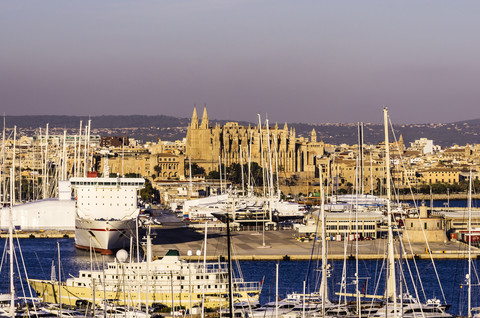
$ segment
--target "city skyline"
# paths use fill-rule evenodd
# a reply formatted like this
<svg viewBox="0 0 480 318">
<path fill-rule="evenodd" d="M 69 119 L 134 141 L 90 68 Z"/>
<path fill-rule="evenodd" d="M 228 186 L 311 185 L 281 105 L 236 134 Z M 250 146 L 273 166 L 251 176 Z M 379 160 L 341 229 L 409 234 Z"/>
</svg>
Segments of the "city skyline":
<svg viewBox="0 0 480 318">
<path fill-rule="evenodd" d="M 7 115 L 167 115 L 186 118 L 191 116 L 194 103 L 200 111 L 205 103 L 213 119 L 235 120 L 255 122 L 259 113 L 272 121 L 316 123 L 337 122 L 381 122 L 381 108 L 388 105 L 393 123 L 452 122 L 480 118 L 475 102 L 480 96 L 475 84 L 479 76 L 480 64 L 477 58 L 480 48 L 474 32 L 480 27 L 476 14 L 480 6 L 477 2 L 419 1 L 388 2 L 376 1 L 349 2 L 343 1 L 177 1 L 92 1 L 72 2 L 48 1 L 0 2 L 0 37 L 3 43 L 0 53 L 0 79 L 1 111 Z"/>
</svg>

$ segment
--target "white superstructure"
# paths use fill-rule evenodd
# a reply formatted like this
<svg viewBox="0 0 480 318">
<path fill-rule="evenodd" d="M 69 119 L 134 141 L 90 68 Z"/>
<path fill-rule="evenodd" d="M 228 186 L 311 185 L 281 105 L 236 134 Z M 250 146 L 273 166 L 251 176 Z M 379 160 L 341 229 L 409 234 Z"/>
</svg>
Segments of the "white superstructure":
<svg viewBox="0 0 480 318">
<path fill-rule="evenodd" d="M 137 205 L 137 194 L 138 190 L 143 188 L 145 182 L 143 178 L 113 178 L 79 177 L 70 179 L 71 185 L 75 190 L 75 203 L 76 207 L 75 224 L 75 243 L 78 248 L 85 249 L 93 248 L 96 250 L 106 254 L 111 254 L 113 250 L 124 248 L 128 248 L 130 243 L 130 238 L 135 236 L 136 230 L 136 222 L 139 212 Z"/>
<path fill-rule="evenodd" d="M 13 224 L 16 228 L 27 231 L 50 230 L 75 230 L 75 203 L 71 195 L 70 183 L 67 181 L 59 181 L 59 198 L 52 198 L 34 201 L 22 204 L 12 206 Z M 0 210 L 0 229 L 4 230 L 8 229 L 9 219 L 9 206 Z"/>
</svg>

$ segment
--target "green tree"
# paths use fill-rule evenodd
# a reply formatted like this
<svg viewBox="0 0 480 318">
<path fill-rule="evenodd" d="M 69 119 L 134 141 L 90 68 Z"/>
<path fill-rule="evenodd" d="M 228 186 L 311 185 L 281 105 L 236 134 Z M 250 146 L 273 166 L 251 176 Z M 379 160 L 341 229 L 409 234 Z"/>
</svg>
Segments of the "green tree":
<svg viewBox="0 0 480 318">
<path fill-rule="evenodd" d="M 126 176 L 124 177 L 129 178 L 140 178 L 141 176 L 141 175 L 137 173 L 133 173 L 131 172 L 124 175 Z"/>
<path fill-rule="evenodd" d="M 145 181 L 145 186 L 144 188 L 140 190 L 140 196 L 143 201 L 149 203 L 153 201 L 157 191 L 153 188 L 152 184 L 148 179 L 146 180 Z"/>
<path fill-rule="evenodd" d="M 161 172 L 161 167 L 159 165 L 155 165 L 154 168 L 155 173 L 156 171 L 157 177 Z"/>
<path fill-rule="evenodd" d="M 198 164 L 196 163 L 192 163 L 191 166 L 192 176 L 204 176 L 206 175 L 205 170 L 203 167 L 198 166 Z M 189 168 L 188 164 L 185 169 L 185 175 L 189 175 Z"/>
<path fill-rule="evenodd" d="M 213 170 L 209 172 L 207 176 L 207 179 L 219 179 L 220 177 L 220 175 L 218 171 L 214 170 Z"/>
</svg>

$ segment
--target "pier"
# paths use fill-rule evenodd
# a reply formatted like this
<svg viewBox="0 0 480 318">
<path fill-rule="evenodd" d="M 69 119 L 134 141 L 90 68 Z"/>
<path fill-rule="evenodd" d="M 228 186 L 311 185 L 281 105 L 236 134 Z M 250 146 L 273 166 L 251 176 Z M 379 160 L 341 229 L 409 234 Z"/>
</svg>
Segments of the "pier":
<svg viewBox="0 0 480 318">
<path fill-rule="evenodd" d="M 301 241 L 295 238 L 293 230 L 275 231 L 233 231 L 231 236 L 232 244 L 232 257 L 236 260 L 268 261 L 277 260 L 307 260 L 311 259 L 313 240 Z M 197 250 L 201 250 L 204 243 L 204 231 L 200 225 L 196 225 L 196 230 L 187 226 L 168 211 L 163 213 L 162 218 L 162 228 L 152 228 L 153 255 L 160 258 L 170 249 L 179 250 L 182 258 L 193 260 L 203 260 L 203 250 L 200 256 L 196 255 Z M 463 259 L 467 257 L 467 245 L 459 241 L 448 241 L 431 243 L 427 247 L 426 243 L 406 243 L 405 247 L 410 258 L 423 259 Z M 208 232 L 206 260 L 216 260 L 227 256 L 227 243 L 225 226 L 210 224 Z M 386 239 L 378 239 L 376 240 L 363 240 L 358 242 L 360 259 L 383 259 L 386 254 Z M 328 258 L 334 260 L 344 260 L 345 241 L 328 241 Z M 347 241 L 347 258 L 355 258 L 355 241 Z M 472 247 L 474 257 L 480 256 L 480 250 Z M 315 244 L 314 257 L 317 259 L 319 242 Z M 189 250 L 193 252 L 191 257 L 187 256 Z"/>
<path fill-rule="evenodd" d="M 233 231 L 231 236 L 232 244 L 232 259 L 247 261 L 310 260 L 312 252 L 313 239 L 301 241 L 296 238 L 294 230 L 277 230 L 273 231 Z M 167 211 L 162 211 L 162 216 L 153 216 L 163 224 L 151 226 L 153 257 L 162 257 L 168 250 L 173 249 L 179 250 L 181 257 L 190 260 L 203 260 L 204 228 L 204 223 L 189 224 L 176 217 L 174 213 Z M 464 243 L 453 240 L 448 241 L 431 243 L 427 247 L 426 243 L 404 243 L 409 258 L 424 259 L 463 259 L 467 257 L 468 246 Z M 206 260 L 215 260 L 227 257 L 227 243 L 225 225 L 218 223 L 209 223 Z M 376 240 L 362 240 L 357 243 L 359 248 L 358 255 L 359 259 L 383 259 L 386 254 L 386 239 L 378 239 Z M 345 256 L 344 252 L 346 243 L 346 257 L 352 260 L 355 256 L 355 241 L 328 241 L 328 258 L 332 260 L 343 260 Z M 74 231 L 44 230 L 46 231 L 20 231 L 15 233 L 16 237 L 24 239 L 37 239 L 48 238 L 52 239 L 74 238 Z M 473 257 L 480 258 L 480 249 L 472 247 Z M 318 250 L 320 244 L 316 242 L 313 254 L 315 259 L 320 254 Z M 8 238 L 8 233 L 2 232 L 0 238 Z M 201 255 L 197 256 L 197 250 L 202 250 Z M 192 251 L 192 256 L 188 256 L 188 251 Z M 155 210 L 158 214 L 160 210 Z"/>
<path fill-rule="evenodd" d="M 51 238 L 55 238 L 59 239 L 62 238 L 74 238 L 75 236 L 75 232 L 73 231 L 66 231 L 50 230 L 47 230 L 43 231 L 18 231 L 14 232 L 14 237 L 17 238 L 22 239 Z M 8 230 L 5 234 L 3 231 L 0 235 L 0 239 L 4 239 L 8 238 Z"/>
</svg>

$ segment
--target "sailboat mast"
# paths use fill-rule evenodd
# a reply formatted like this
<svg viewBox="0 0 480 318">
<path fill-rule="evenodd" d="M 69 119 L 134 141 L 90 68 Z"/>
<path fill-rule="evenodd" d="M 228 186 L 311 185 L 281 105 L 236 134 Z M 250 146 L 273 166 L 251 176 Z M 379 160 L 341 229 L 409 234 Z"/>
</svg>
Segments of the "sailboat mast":
<svg viewBox="0 0 480 318">
<path fill-rule="evenodd" d="M 357 312 L 361 317 L 361 312 L 359 286 L 359 260 L 358 249 L 359 251 L 358 244 L 359 235 L 358 228 L 358 202 L 359 196 L 361 189 L 361 181 L 360 177 L 361 173 L 360 170 L 362 170 L 359 161 L 362 156 L 361 154 L 357 156 L 356 165 L 356 178 L 357 182 L 356 186 L 355 213 L 355 288 L 356 298 Z M 358 152 L 361 153 L 361 151 Z"/>
<path fill-rule="evenodd" d="M 6 203 L 6 187 L 5 183 L 6 179 L 5 174 L 5 163 L 6 159 L 5 154 L 5 116 L 4 114 L 3 121 L 3 126 L 2 145 L 2 157 L 1 182 L 2 186 L 1 187 L 2 200 L 1 205 L 3 208 L 5 201 Z"/>
<path fill-rule="evenodd" d="M 243 161 L 242 148 L 240 144 L 239 148 L 240 156 L 241 174 L 242 192 L 242 196 L 246 196 L 245 195 L 244 189 L 245 191 L 244 184 L 244 170 Z"/>
<path fill-rule="evenodd" d="M 260 114 L 258 114 L 259 126 L 259 135 L 260 143 L 259 147 L 261 156 L 261 162 L 263 181 L 263 194 L 264 198 L 266 194 L 265 183 L 266 180 L 265 175 L 265 165 L 264 161 L 263 144 L 263 136 L 261 122 L 261 118 Z"/>
<path fill-rule="evenodd" d="M 252 132 L 251 130 L 249 131 L 250 137 L 249 141 L 248 154 L 248 169 L 247 184 L 248 196 L 250 197 L 252 193 L 251 188 L 251 156 L 252 138 Z"/>
<path fill-rule="evenodd" d="M 88 131 L 88 124 L 83 128 L 85 129 L 84 134 L 84 138 L 83 157 L 84 155 L 83 162 L 83 177 L 87 177 L 87 149 L 88 135 L 87 137 Z"/>
<path fill-rule="evenodd" d="M 45 172 L 43 185 L 44 193 L 43 197 L 44 199 L 49 197 L 49 181 L 48 183 L 49 178 L 48 151 L 49 143 L 48 145 L 49 131 L 49 125 L 47 122 L 46 126 L 45 139 L 45 158 L 44 164 L 45 168 Z"/>
<path fill-rule="evenodd" d="M 281 193 L 279 183 L 279 178 L 278 159 L 278 140 L 275 134 L 273 134 L 273 136 L 275 144 L 275 158 L 276 176 L 276 181 L 278 196 L 278 200 L 280 200 L 280 195 Z"/>
<path fill-rule="evenodd" d="M 67 159 L 66 140 L 66 130 L 64 130 L 63 144 L 62 155 L 61 175 L 61 180 L 63 181 L 67 179 Z"/>
<path fill-rule="evenodd" d="M 192 176 L 191 159 L 191 157 L 189 157 L 189 198 L 191 199 L 193 191 Z"/>
<path fill-rule="evenodd" d="M 323 167 L 320 163 L 319 168 L 320 187 L 321 205 L 320 214 L 321 222 L 321 241 L 322 247 L 321 245 L 322 250 L 321 254 L 322 258 L 321 285 L 322 312 L 323 317 L 324 315 L 325 307 L 325 303 L 328 297 L 327 282 L 327 262 L 326 229 L 325 222 L 326 224 L 325 207 L 324 203 L 325 199 L 323 181 Z"/>
<path fill-rule="evenodd" d="M 11 178 L 13 181 L 13 187 L 11 188 L 10 195 L 12 198 L 12 202 L 15 203 L 16 201 L 16 195 L 14 190 L 15 180 L 15 171 L 16 165 L 15 161 L 16 157 L 16 126 L 14 126 L 13 144 L 12 157 L 12 173 Z"/>
<path fill-rule="evenodd" d="M 9 244 L 10 258 L 9 256 L 10 266 L 10 316 L 14 318 L 15 308 L 15 298 L 14 275 L 14 265 L 13 234 L 13 213 L 12 209 L 14 202 L 14 179 L 13 166 L 10 172 L 10 197 L 9 220 L 10 218 L 9 227 Z"/>
<path fill-rule="evenodd" d="M 222 175 L 222 167 L 221 162 L 222 164 L 221 155 L 219 155 L 219 169 L 220 185 L 220 194 L 223 194 Z"/>
<path fill-rule="evenodd" d="M 232 271 L 231 250 L 231 245 L 230 230 L 230 226 L 229 215 L 227 212 L 226 216 L 226 220 L 227 242 L 227 253 L 228 261 L 227 266 L 228 278 L 229 298 L 228 296 L 229 302 L 229 317 L 234 317 L 233 298 L 233 289 L 234 291 L 232 280 Z"/>
<path fill-rule="evenodd" d="M 269 195 L 270 217 L 270 221 L 272 220 L 273 216 L 273 194 L 274 196 L 273 189 L 274 189 L 273 184 L 273 175 L 272 160 L 271 149 L 270 140 L 269 123 L 268 119 L 266 119 L 267 139 L 268 148 L 269 166 Z"/>
<path fill-rule="evenodd" d="M 80 124 L 79 130 L 78 145 L 77 160 L 75 176 L 79 176 L 81 172 L 80 168 L 81 166 L 81 148 L 82 130 L 82 126 L 83 122 L 81 119 Z"/>
<path fill-rule="evenodd" d="M 57 240 L 58 258 L 58 268 L 59 276 L 58 280 L 59 294 L 59 311 L 58 316 L 61 317 L 62 317 L 62 297 L 61 288 L 62 290 L 61 280 L 62 276 L 61 275 L 61 267 L 60 252 L 60 248 L 59 243 Z"/>
<path fill-rule="evenodd" d="M 363 123 L 359 121 L 358 126 L 358 149 L 359 155 L 358 153 L 359 159 L 359 174 L 358 178 L 359 180 L 358 184 L 358 188 L 360 195 L 364 195 L 364 184 L 363 180 L 364 180 L 363 159 Z"/>
<path fill-rule="evenodd" d="M 88 163 L 88 159 L 90 151 L 90 137 L 91 125 L 91 121 L 89 118 L 88 123 L 88 127 L 86 135 L 87 136 L 86 141 L 85 161 L 84 166 L 85 164 L 84 174 L 84 176 L 85 178 L 87 173 L 90 169 Z M 123 140 L 122 141 L 123 143 Z"/>
<path fill-rule="evenodd" d="M 387 286 L 386 295 L 387 298 L 393 298 L 394 310 L 394 317 L 396 313 L 396 296 L 395 273 L 394 254 L 392 222 L 391 207 L 391 200 L 390 167 L 390 160 L 389 141 L 388 118 L 388 110 L 385 106 L 383 110 L 384 114 L 385 144 L 385 158 L 386 180 L 387 202 L 388 233 L 388 248 L 387 252 L 388 262 L 387 260 L 388 268 Z"/>
<path fill-rule="evenodd" d="M 472 222 L 471 217 L 471 204 L 472 196 L 471 198 L 472 190 L 472 172 L 470 169 L 469 180 L 469 186 L 468 207 L 468 214 L 469 212 L 468 223 L 469 236 L 468 243 L 468 276 L 467 280 L 468 284 L 468 309 L 467 314 L 469 318 L 472 317 L 471 308 L 471 265 L 472 261 L 471 254 L 472 234 L 471 227 Z"/>
</svg>

